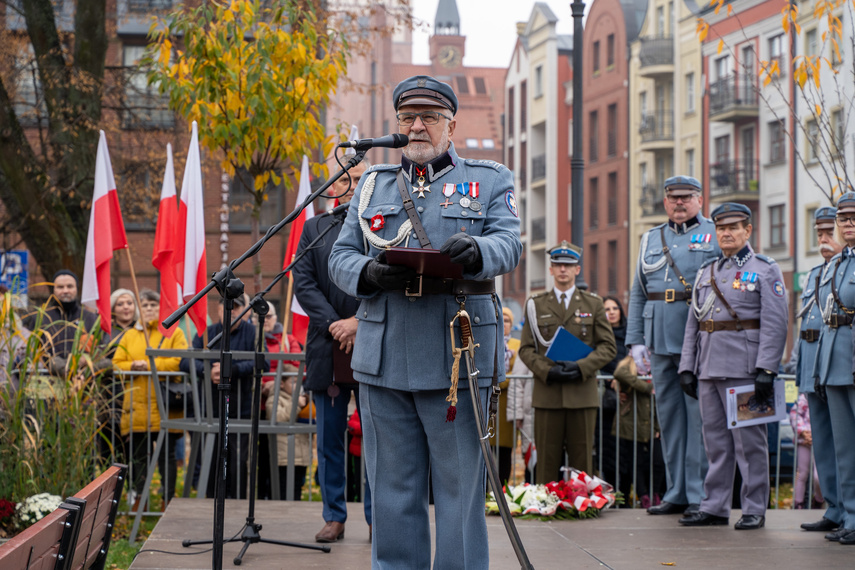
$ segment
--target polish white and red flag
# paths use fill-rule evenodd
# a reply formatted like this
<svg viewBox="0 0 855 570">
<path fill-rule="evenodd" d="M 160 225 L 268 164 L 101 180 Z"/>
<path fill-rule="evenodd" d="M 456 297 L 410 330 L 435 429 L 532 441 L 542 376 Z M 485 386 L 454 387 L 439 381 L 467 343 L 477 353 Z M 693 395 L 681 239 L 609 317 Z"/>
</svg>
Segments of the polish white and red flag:
<svg viewBox="0 0 855 570">
<path fill-rule="evenodd" d="M 192 135 L 181 189 L 175 238 L 174 264 L 175 276 L 182 291 L 185 302 L 194 296 L 206 286 L 208 280 L 207 275 L 203 192 L 197 124 L 194 120 L 192 126 Z M 200 301 L 189 310 L 188 314 L 200 336 L 206 331 L 207 301 Z"/>
<path fill-rule="evenodd" d="M 111 314 L 110 299 L 111 291 L 110 264 L 115 250 L 127 248 L 128 244 L 121 213 L 115 181 L 112 169 L 104 131 L 100 131 L 99 143 L 97 147 L 94 187 L 88 232 L 82 288 L 81 302 L 99 312 L 101 329 L 108 335 L 111 331 Z"/>
<path fill-rule="evenodd" d="M 314 208 L 311 202 L 291 224 L 289 236 L 283 266 L 283 270 L 291 263 L 297 251 L 297 247 L 306 221 L 314 216 Z M 292 315 L 292 334 L 305 346 L 309 318 L 298 302 L 295 295 L 291 304 Z M 309 172 L 309 158 L 304 154 L 301 169 L 298 194 L 296 200 L 297 205 L 302 204 L 311 193 L 311 184 Z"/>
<path fill-rule="evenodd" d="M 176 193 L 172 148 L 171 144 L 167 144 L 167 160 L 159 206 L 156 230 L 152 258 L 152 265 L 160 272 L 160 291 L 159 328 L 162 334 L 167 337 L 171 337 L 174 327 L 171 332 L 163 327 L 162 322 L 178 308 L 180 304 L 181 295 L 174 269 L 174 260 L 178 214 L 178 201 Z"/>
</svg>

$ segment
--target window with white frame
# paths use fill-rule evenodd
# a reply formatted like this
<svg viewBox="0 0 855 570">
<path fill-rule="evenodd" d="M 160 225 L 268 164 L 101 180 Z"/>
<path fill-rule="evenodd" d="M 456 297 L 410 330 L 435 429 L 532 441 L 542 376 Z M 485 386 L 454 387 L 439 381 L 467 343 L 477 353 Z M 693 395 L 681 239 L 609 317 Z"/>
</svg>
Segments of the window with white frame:
<svg viewBox="0 0 855 570">
<path fill-rule="evenodd" d="M 778 34 L 768 39 L 769 61 L 771 66 L 771 62 L 777 62 L 779 71 L 782 75 L 785 70 L 784 67 L 784 34 Z"/>
<path fill-rule="evenodd" d="M 541 97 L 543 94 L 543 69 L 542 65 L 538 65 L 535 69 L 535 95 L 534 93 L 535 98 Z"/>
<path fill-rule="evenodd" d="M 805 45 L 804 49 L 807 56 L 812 57 L 818 56 L 820 51 L 819 44 L 819 36 L 816 28 L 806 31 L 804 37 Z"/>
<path fill-rule="evenodd" d="M 785 139 L 784 126 L 782 122 L 777 120 L 769 123 L 768 128 L 770 144 L 770 148 L 769 163 L 777 163 L 782 162 L 786 159 L 785 144 Z"/>
<path fill-rule="evenodd" d="M 689 149 L 685 151 L 686 175 L 693 177 L 695 177 L 695 149 Z"/>
<path fill-rule="evenodd" d="M 686 106 L 686 112 L 691 113 L 695 112 L 695 81 L 694 72 L 689 72 L 685 77 Z"/>
<path fill-rule="evenodd" d="M 806 152 L 808 160 L 812 162 L 819 160 L 820 148 L 819 150 L 820 141 L 819 124 L 814 120 L 809 120 L 807 123 L 805 128 L 806 132 Z"/>
<path fill-rule="evenodd" d="M 845 147 L 845 121 L 842 109 L 838 109 L 831 112 L 831 125 L 834 138 L 833 143 L 833 148 L 838 155 L 843 155 Z"/>
</svg>

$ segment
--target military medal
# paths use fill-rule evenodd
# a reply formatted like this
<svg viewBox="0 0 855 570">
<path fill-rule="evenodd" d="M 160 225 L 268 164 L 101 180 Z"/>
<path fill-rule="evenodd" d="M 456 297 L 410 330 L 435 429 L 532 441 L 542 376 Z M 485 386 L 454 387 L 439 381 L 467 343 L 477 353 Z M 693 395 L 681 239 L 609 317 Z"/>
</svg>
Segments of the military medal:
<svg viewBox="0 0 855 570">
<path fill-rule="evenodd" d="M 419 185 L 418 189 L 414 187 L 412 194 L 419 193 L 418 198 L 425 198 L 424 192 L 430 192 L 430 185 L 425 186 L 426 168 L 422 169 L 415 167 L 416 175 L 418 176 L 417 180 Z"/>
<path fill-rule="evenodd" d="M 465 196 L 461 198 L 459 203 L 462 207 L 467 208 L 471 205 L 471 200 Z"/>
<path fill-rule="evenodd" d="M 691 250 L 706 249 L 705 245 L 706 246 L 710 243 L 711 239 L 711 234 L 693 234 L 689 245 L 689 249 Z"/>
<path fill-rule="evenodd" d="M 477 212 L 481 210 L 482 206 L 481 203 L 476 200 L 472 200 L 469 205 L 470 210 Z"/>
<path fill-rule="evenodd" d="M 439 204 L 445 208 L 443 209 L 447 209 L 448 206 L 453 205 L 453 203 L 449 201 L 448 197 L 444 202 L 443 202 Z"/>
<path fill-rule="evenodd" d="M 385 219 L 380 212 L 371 218 L 370 222 L 370 227 L 371 231 L 375 232 L 381 230 L 385 225 Z"/>
<path fill-rule="evenodd" d="M 452 183 L 447 183 L 443 185 L 442 193 L 445 197 L 449 198 L 454 195 L 456 189 L 456 185 Z"/>
</svg>

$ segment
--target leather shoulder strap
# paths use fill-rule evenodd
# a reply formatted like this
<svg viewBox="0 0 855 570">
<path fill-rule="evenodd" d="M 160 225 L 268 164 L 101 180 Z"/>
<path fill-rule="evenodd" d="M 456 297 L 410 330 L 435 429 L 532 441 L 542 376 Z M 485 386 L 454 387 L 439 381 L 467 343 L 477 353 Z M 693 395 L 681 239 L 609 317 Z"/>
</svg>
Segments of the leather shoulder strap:
<svg viewBox="0 0 855 570">
<path fill-rule="evenodd" d="M 711 285 L 715 294 L 725 307 L 731 316 L 737 323 L 737 330 L 742 330 L 741 322 L 735 311 L 725 299 L 716 283 L 715 272 L 715 262 L 710 267 L 711 281 Z"/>
<path fill-rule="evenodd" d="M 398 168 L 397 175 L 397 183 L 406 213 L 411 223 L 422 248 L 432 249 L 432 246 L 415 209 L 414 203 L 410 196 L 403 178 L 402 170 Z"/>
<path fill-rule="evenodd" d="M 834 268 L 833 269 L 831 277 L 831 291 L 835 302 L 838 306 L 845 314 L 850 315 L 855 314 L 855 310 L 847 308 L 842 302 L 838 294 L 836 283 L 836 274 L 839 267 L 842 261 L 842 257 L 839 257 Z"/>
<path fill-rule="evenodd" d="M 691 291 L 692 287 L 686 280 L 675 263 L 670 253 L 670 250 L 665 241 L 665 226 L 663 225 L 659 227 L 663 251 L 669 266 L 670 266 L 681 283 L 687 291 Z"/>
</svg>

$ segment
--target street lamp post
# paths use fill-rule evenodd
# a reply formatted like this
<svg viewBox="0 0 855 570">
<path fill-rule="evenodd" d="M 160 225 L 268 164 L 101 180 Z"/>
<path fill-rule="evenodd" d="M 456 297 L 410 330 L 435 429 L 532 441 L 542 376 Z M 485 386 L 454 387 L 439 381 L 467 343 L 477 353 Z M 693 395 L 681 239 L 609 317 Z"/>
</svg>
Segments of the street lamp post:
<svg viewBox="0 0 855 570">
<path fill-rule="evenodd" d="M 583 72 L 583 17 L 585 6 L 584 2 L 576 0 L 570 5 L 574 22 L 573 47 L 573 143 L 571 165 L 571 203 L 572 215 L 571 238 L 572 243 L 584 250 L 583 217 L 584 197 L 583 190 L 584 160 L 582 154 L 582 98 L 583 90 L 582 86 Z M 587 285 L 581 272 L 576 280 L 576 286 L 582 289 L 587 289 Z"/>
</svg>

